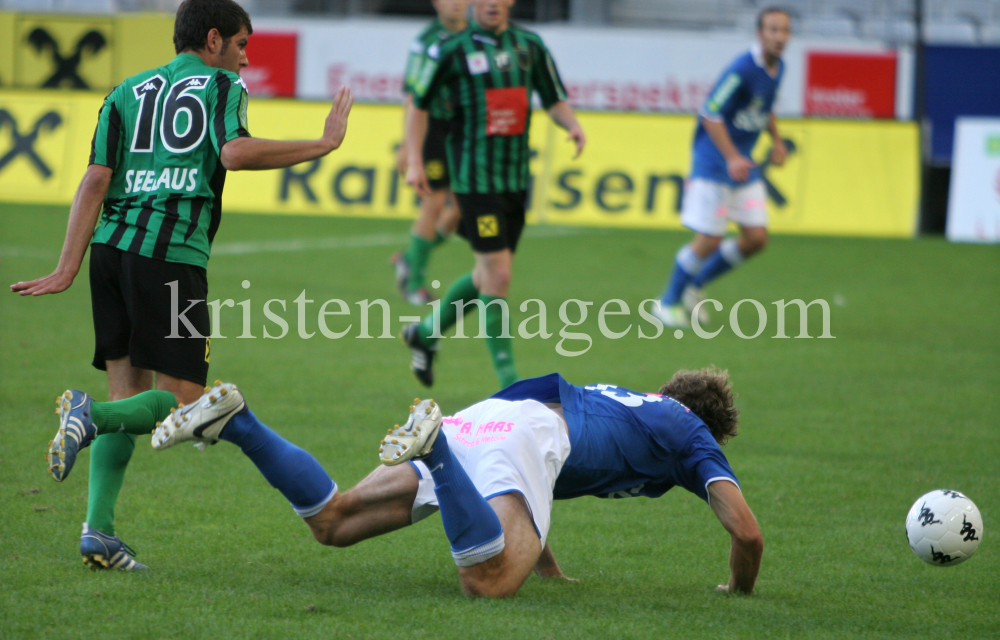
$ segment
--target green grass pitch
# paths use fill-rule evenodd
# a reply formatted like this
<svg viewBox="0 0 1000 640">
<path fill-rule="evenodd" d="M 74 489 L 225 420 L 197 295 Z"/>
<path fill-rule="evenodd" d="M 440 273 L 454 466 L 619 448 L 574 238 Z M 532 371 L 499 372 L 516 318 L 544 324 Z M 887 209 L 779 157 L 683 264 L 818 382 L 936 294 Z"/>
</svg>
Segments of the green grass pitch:
<svg viewBox="0 0 1000 640">
<path fill-rule="evenodd" d="M 69 480 L 57 485 L 46 473 L 42 455 L 57 426 L 52 400 L 69 386 L 106 398 L 104 375 L 89 366 L 93 344 L 86 270 L 66 294 L 26 300 L 5 292 L 0 303 L 0 638 L 463 638 L 985 638 L 998 636 L 1000 455 L 1000 247 L 953 245 L 937 238 L 911 241 L 778 236 L 765 253 L 708 289 L 728 310 L 743 297 L 761 301 L 769 311 L 769 324 L 758 339 L 741 340 L 722 317 L 727 327 L 712 340 L 666 332 L 657 340 L 604 338 L 596 320 L 600 303 L 616 297 L 629 303 L 633 317 L 609 319 L 611 330 L 652 328 L 636 316 L 636 302 L 659 295 L 684 233 L 537 228 L 528 229 L 516 262 L 511 302 L 539 298 L 547 304 L 550 339 L 517 340 L 514 351 L 522 377 L 558 371 L 575 383 L 606 382 L 652 392 L 676 369 L 716 365 L 730 370 L 742 412 L 741 434 L 725 448 L 765 536 L 766 549 L 756 595 L 730 598 L 713 592 L 727 577 L 728 538 L 704 502 L 678 488 L 659 500 L 575 500 L 555 504 L 550 542 L 566 573 L 580 582 L 545 582 L 532 576 L 512 601 L 471 601 L 461 595 L 439 517 L 345 550 L 322 547 L 238 450 L 224 442 L 201 454 L 189 446 L 158 454 L 140 437 L 117 509 L 118 531 L 152 570 L 142 574 L 89 572 L 76 550 L 85 510 L 89 456 L 85 451 Z M 211 377 L 238 382 L 261 419 L 314 454 L 344 489 L 373 469 L 381 430 L 402 419 L 414 395 L 426 396 L 408 370 L 408 354 L 398 339 L 359 339 L 358 300 L 385 298 L 395 316 L 419 313 L 396 296 L 386 258 L 407 235 L 405 222 L 311 217 L 226 215 L 209 269 L 210 299 L 251 300 L 253 340 L 237 338 L 243 327 L 238 307 L 222 311 L 223 339 L 213 340 Z M 914 499 L 935 487 L 966 491 L 983 513 L 985 535 L 976 557 L 955 568 L 933 568 L 913 556 L 904 539 L 903 520 Z M 0 281 L 6 284 L 47 274 L 55 265 L 65 229 L 65 208 L 0 206 Z M 446 409 L 457 409 L 495 392 L 496 382 L 481 340 L 443 340 L 433 395 Z M 776 339 L 775 300 L 829 300 L 834 339 Z M 352 331 L 343 339 L 297 337 L 294 300 L 303 289 L 311 301 L 306 329 L 315 333 L 318 303 L 337 297 L 352 305 Z M 557 355 L 560 302 L 572 298 L 596 302 L 580 330 L 594 338 L 590 351 L 576 358 Z M 468 248 L 456 239 L 433 256 L 430 273 L 446 285 L 471 265 Z M 263 305 L 269 299 L 286 299 L 289 335 L 279 340 L 262 339 Z M 749 302 L 740 308 L 741 328 L 752 334 L 756 315 Z M 809 316 L 811 333 L 820 333 L 815 306 Z M 346 329 L 348 319 L 333 317 L 330 329 Z M 797 332 L 795 310 L 788 316 L 789 336 Z M 381 317 L 372 309 L 372 336 Z"/>
</svg>

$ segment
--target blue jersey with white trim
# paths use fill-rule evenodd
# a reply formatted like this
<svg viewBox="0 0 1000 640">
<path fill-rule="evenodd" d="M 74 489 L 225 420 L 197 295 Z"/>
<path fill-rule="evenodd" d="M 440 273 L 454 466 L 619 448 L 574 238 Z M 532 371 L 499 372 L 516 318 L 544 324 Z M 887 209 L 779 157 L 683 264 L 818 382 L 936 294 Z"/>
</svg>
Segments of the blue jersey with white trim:
<svg viewBox="0 0 1000 640">
<path fill-rule="evenodd" d="M 561 403 L 569 431 L 571 451 L 555 483 L 554 499 L 566 499 L 588 495 L 606 498 L 623 498 L 636 496 L 659 497 L 675 486 L 680 486 L 708 501 L 707 486 L 711 481 L 722 479 L 739 483 L 721 449 L 702 420 L 682 404 L 666 396 L 636 392 L 612 385 L 574 386 L 555 374 L 520 381 L 495 394 L 494 398 L 514 401 L 527 399 Z"/>
<path fill-rule="evenodd" d="M 758 45 L 733 61 L 721 76 L 699 112 L 700 116 L 693 143 L 692 178 L 700 178 L 732 185 L 738 184 L 729 177 L 725 159 L 704 128 L 701 118 L 724 123 L 733 143 L 742 155 L 749 158 L 761 132 L 767 128 L 784 70 L 784 62 L 779 60 L 776 74 L 772 76 L 767 70 Z M 760 170 L 755 166 L 750 173 L 749 182 L 761 179 Z"/>
</svg>

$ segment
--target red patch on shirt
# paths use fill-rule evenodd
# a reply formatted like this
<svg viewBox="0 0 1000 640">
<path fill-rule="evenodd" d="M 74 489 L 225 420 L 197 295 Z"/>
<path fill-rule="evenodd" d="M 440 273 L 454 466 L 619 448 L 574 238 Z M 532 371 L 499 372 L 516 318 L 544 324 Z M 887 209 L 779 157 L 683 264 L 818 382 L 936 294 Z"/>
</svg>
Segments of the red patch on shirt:
<svg viewBox="0 0 1000 640">
<path fill-rule="evenodd" d="M 528 96 L 525 87 L 510 87 L 512 88 L 486 89 L 486 95 L 487 117 L 486 134 L 492 136 L 512 136 L 524 134 L 529 106 Z"/>
</svg>

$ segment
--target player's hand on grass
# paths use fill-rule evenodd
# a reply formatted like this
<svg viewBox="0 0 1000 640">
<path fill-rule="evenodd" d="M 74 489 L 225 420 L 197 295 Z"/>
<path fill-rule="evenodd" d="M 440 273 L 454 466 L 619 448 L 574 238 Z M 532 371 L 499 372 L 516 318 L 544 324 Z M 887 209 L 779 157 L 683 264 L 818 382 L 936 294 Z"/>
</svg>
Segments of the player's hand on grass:
<svg viewBox="0 0 1000 640">
<path fill-rule="evenodd" d="M 586 137 L 581 127 L 578 124 L 570 129 L 569 128 L 567 141 L 574 141 L 576 148 L 575 154 L 573 157 L 574 160 L 580 157 L 586 144 Z"/>
<path fill-rule="evenodd" d="M 735 181 L 741 183 L 746 182 L 749 178 L 750 172 L 756 165 L 752 160 L 742 155 L 739 155 L 727 160 L 727 168 L 729 176 Z"/>
<path fill-rule="evenodd" d="M 774 141 L 771 153 L 771 163 L 773 166 L 780 167 L 784 164 L 787 158 L 788 154 L 787 148 L 783 140 L 778 136 Z"/>
<path fill-rule="evenodd" d="M 335 96 L 331 110 L 326 119 L 323 137 L 323 141 L 330 145 L 331 151 L 340 147 L 346 134 L 349 113 L 354 102 L 350 90 L 347 86 L 342 86 Z"/>
<path fill-rule="evenodd" d="M 69 288 L 73 282 L 75 276 L 58 270 L 51 274 L 42 278 L 27 282 L 20 282 L 11 285 L 11 291 L 19 294 L 23 296 L 29 295 L 36 296 L 47 294 L 59 293 Z"/>
</svg>

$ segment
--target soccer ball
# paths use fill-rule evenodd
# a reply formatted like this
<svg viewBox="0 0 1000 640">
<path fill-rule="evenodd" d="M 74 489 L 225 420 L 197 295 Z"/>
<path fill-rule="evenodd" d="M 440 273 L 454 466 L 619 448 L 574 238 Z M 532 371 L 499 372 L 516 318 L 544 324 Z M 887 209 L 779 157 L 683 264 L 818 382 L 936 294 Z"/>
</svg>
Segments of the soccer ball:
<svg viewBox="0 0 1000 640">
<path fill-rule="evenodd" d="M 925 494 L 914 503 L 906 517 L 906 531 L 909 544 L 918 557 L 930 564 L 937 566 L 951 566 L 959 564 L 971 557 L 978 547 L 983 534 L 982 518 L 978 509 L 972 501 L 959 492 L 939 489 Z"/>
</svg>

